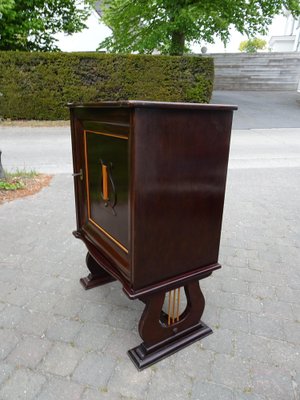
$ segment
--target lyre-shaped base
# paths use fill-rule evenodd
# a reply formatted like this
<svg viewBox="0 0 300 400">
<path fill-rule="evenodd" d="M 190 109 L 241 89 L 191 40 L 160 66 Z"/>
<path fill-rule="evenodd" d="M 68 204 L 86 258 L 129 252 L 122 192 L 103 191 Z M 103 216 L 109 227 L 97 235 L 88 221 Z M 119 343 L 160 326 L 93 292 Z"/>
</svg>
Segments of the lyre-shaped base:
<svg viewBox="0 0 300 400">
<path fill-rule="evenodd" d="M 141 299 L 146 305 L 139 324 L 139 332 L 144 342 L 140 345 L 128 351 L 128 355 L 139 370 L 143 369 L 147 367 L 204 337 L 212 333 L 212 330 L 200 320 L 204 310 L 205 302 L 204 297 L 200 289 L 198 281 L 188 283 L 184 287 L 187 300 L 187 305 L 185 310 L 175 321 L 172 317 L 173 323 L 169 324 L 170 318 L 162 310 L 165 296 L 165 292 L 156 293 L 150 297 Z"/>
</svg>

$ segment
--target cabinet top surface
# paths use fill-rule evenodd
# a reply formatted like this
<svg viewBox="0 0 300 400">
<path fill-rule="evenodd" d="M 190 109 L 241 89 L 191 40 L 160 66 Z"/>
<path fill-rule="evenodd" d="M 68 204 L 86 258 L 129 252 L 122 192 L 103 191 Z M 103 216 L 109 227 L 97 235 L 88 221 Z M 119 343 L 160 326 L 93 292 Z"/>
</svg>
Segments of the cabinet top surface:
<svg viewBox="0 0 300 400">
<path fill-rule="evenodd" d="M 191 103 L 169 102 L 143 101 L 135 100 L 129 100 L 125 101 L 100 102 L 94 103 L 68 103 L 69 108 L 132 108 L 153 108 L 158 109 L 162 108 L 167 109 L 183 109 L 210 110 L 236 110 L 239 108 L 235 105 L 219 104 Z"/>
</svg>

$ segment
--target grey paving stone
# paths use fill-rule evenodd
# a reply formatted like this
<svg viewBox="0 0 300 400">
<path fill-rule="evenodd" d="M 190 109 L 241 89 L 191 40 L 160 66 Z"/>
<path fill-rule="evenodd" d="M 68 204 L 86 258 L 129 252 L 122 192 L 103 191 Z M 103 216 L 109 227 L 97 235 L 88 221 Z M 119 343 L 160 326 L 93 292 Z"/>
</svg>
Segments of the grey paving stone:
<svg viewBox="0 0 300 400">
<path fill-rule="evenodd" d="M 113 373 L 116 366 L 116 360 L 111 357 L 107 355 L 92 353 L 88 354 L 82 359 L 72 375 L 73 380 L 82 384 L 89 385 L 98 388 L 100 388 L 105 391 L 107 388 L 108 381 Z"/>
<path fill-rule="evenodd" d="M 224 386 L 213 384 L 215 383 L 208 382 L 204 382 L 200 380 L 201 381 L 196 381 L 193 385 L 191 396 L 190 398 L 193 400 L 215 400 L 219 399 L 226 400 L 234 400 L 234 394 L 232 390 Z"/>
<path fill-rule="evenodd" d="M 84 305 L 83 301 L 80 299 L 68 296 L 69 297 L 64 297 L 55 305 L 53 309 L 53 313 L 67 317 L 72 318 L 76 317 Z"/>
<path fill-rule="evenodd" d="M 7 304 L 4 303 L 0 303 L 0 313 L 6 308 Z"/>
<path fill-rule="evenodd" d="M 166 400 L 177 399 L 187 399 L 190 397 L 192 390 L 192 379 L 185 374 L 183 369 L 160 368 L 160 366 L 153 369 L 153 374 L 149 384 L 148 393 L 143 394 L 146 400 L 153 400 L 162 399 Z"/>
<path fill-rule="evenodd" d="M 249 284 L 249 292 L 252 297 L 258 299 L 258 300 L 262 300 L 266 298 L 272 299 L 276 298 L 275 287 L 270 286 L 269 287 L 267 283 L 260 284 L 252 282 L 250 283 Z"/>
<path fill-rule="evenodd" d="M 14 328 L 20 321 L 24 316 L 26 314 L 26 310 L 20 307 L 8 304 L 8 305 L 0 314 L 0 327 L 5 328 Z"/>
<path fill-rule="evenodd" d="M 285 333 L 285 337 L 288 342 L 291 342 L 297 345 L 300 345 L 300 320 L 299 322 L 295 322 L 285 321 L 283 325 L 284 331 Z"/>
<path fill-rule="evenodd" d="M 37 395 L 36 400 L 80 400 L 82 394 L 85 388 L 84 386 L 70 381 L 66 379 L 62 379 L 53 377 L 51 377 L 47 383 L 43 387 L 40 393 Z"/>
<path fill-rule="evenodd" d="M 225 329 L 218 329 L 211 335 L 210 335 L 202 340 L 201 339 L 200 345 L 203 349 L 210 350 L 219 353 L 229 354 L 233 354 L 234 349 L 233 344 L 233 331 Z"/>
<path fill-rule="evenodd" d="M 29 400 L 33 399 L 35 395 L 37 395 L 40 390 L 45 382 L 46 382 L 46 378 L 42 375 L 31 371 L 31 370 L 20 369 L 15 371 L 11 378 L 7 381 L 4 384 L 0 390 L 0 398 L 3 400 Z"/>
<path fill-rule="evenodd" d="M 270 365 L 284 366 L 285 365 L 290 367 L 296 364 L 300 353 L 298 346 L 288 342 L 263 337 L 259 336 L 243 334 L 236 334 L 235 341 L 235 354 L 243 359 L 249 359 L 256 360 L 263 363 L 270 363 Z"/>
<path fill-rule="evenodd" d="M 129 360 L 127 360 L 119 363 L 116 367 L 108 383 L 107 387 L 109 392 L 114 393 L 119 393 L 123 396 L 140 399 L 145 397 L 145 394 L 147 391 L 150 379 L 152 375 L 152 369 L 147 369 L 139 372 Z M 130 377 L 130 379 L 127 378 Z"/>
<path fill-rule="evenodd" d="M 68 376 L 73 372 L 77 365 L 83 354 L 79 349 L 67 344 L 60 343 L 56 343 L 49 352 L 43 361 L 43 362 L 38 365 L 38 369 L 47 372 L 57 375 L 62 376 Z"/>
<path fill-rule="evenodd" d="M 6 301 L 11 304 L 19 306 L 23 306 L 34 296 L 35 292 L 35 290 L 31 288 L 25 287 L 17 287 L 16 289 L 10 292 L 11 293 L 7 295 Z"/>
<path fill-rule="evenodd" d="M 31 368 L 35 368 L 42 359 L 50 349 L 52 345 L 52 343 L 45 339 L 41 339 L 36 337 L 24 337 L 17 345 L 15 348 L 10 354 L 7 359 L 7 361 L 19 367 L 20 366 Z"/>
<path fill-rule="evenodd" d="M 234 304 L 233 308 L 242 311 L 256 313 L 261 313 L 263 310 L 263 305 L 262 301 L 252 297 L 244 295 L 236 295 L 235 293 L 234 298 Z"/>
<path fill-rule="evenodd" d="M 47 314 L 30 310 L 26 310 L 26 312 L 22 318 L 17 325 L 18 332 L 19 331 L 23 333 L 30 334 L 32 334 L 38 336 L 42 336 L 43 334 L 46 330 L 49 324 L 53 320 L 52 316 L 47 315 Z"/>
<path fill-rule="evenodd" d="M 32 300 L 27 303 L 26 307 L 30 310 L 42 312 L 47 312 L 52 311 L 53 308 L 55 304 L 59 302 L 59 298 L 57 294 L 45 292 L 40 292 L 33 297 Z"/>
<path fill-rule="evenodd" d="M 96 323 L 86 322 L 82 327 L 77 336 L 74 340 L 74 343 L 78 346 L 88 351 L 102 350 L 103 348 L 108 342 L 111 336 L 114 332 L 113 328 L 109 326 Z"/>
<path fill-rule="evenodd" d="M 13 330 L 7 329 L 0 329 L 0 360 L 4 360 L 7 356 L 15 347 L 20 339 L 19 335 Z"/>
<path fill-rule="evenodd" d="M 248 294 L 249 290 L 249 282 L 241 280 L 242 279 L 232 278 L 226 278 L 222 280 L 221 286 L 221 290 L 225 291 L 226 292 L 238 294 L 242 294 L 243 295 Z"/>
<path fill-rule="evenodd" d="M 234 396 L 235 394 L 235 400 L 267 400 L 267 398 L 265 396 L 258 394 L 253 393 L 253 389 L 251 388 L 246 388 L 243 392 L 239 392 L 235 391 Z"/>
<path fill-rule="evenodd" d="M 249 331 L 249 315 L 247 312 L 234 310 L 232 309 L 222 309 L 220 312 L 220 328 L 223 329 L 229 329 L 248 333 Z"/>
<path fill-rule="evenodd" d="M 62 317 L 55 317 L 49 325 L 46 332 L 46 336 L 51 340 L 66 342 L 72 342 L 82 327 L 82 323 L 77 321 L 66 319 Z"/>
<path fill-rule="evenodd" d="M 224 385 L 228 387 L 237 389 L 241 391 L 251 386 L 250 370 L 250 366 L 249 361 L 245 360 L 241 360 L 239 357 L 235 357 L 224 354 L 216 354 L 214 360 L 212 367 L 212 379 L 214 383 Z"/>
<path fill-rule="evenodd" d="M 87 388 L 84 392 L 83 396 L 82 396 L 81 400 L 106 400 L 104 399 L 111 400 L 126 400 L 124 397 L 119 394 L 108 392 L 107 389 L 102 389 L 101 391 L 101 387 L 99 390 Z"/>
<path fill-rule="evenodd" d="M 121 329 L 115 329 L 113 333 L 112 333 L 103 349 L 103 352 L 119 359 L 124 358 L 128 359 L 127 354 L 126 354 L 128 350 L 140 344 L 142 340 L 136 331 L 129 331 Z"/>
<path fill-rule="evenodd" d="M 82 308 L 78 314 L 78 317 L 83 321 L 90 321 L 102 323 L 107 324 L 108 322 L 108 316 L 111 312 L 112 310 L 112 306 L 107 304 L 90 302 L 85 302 Z"/>
<path fill-rule="evenodd" d="M 214 290 L 204 291 L 204 296 L 206 300 L 206 305 L 211 304 L 218 307 L 225 308 L 232 308 L 234 304 L 234 299 L 233 294 Z"/>
<path fill-rule="evenodd" d="M 136 323 L 139 319 L 140 318 L 140 314 L 135 310 L 129 309 L 131 308 L 125 307 L 113 306 L 110 312 L 110 313 L 107 314 L 108 324 L 113 327 L 130 330 L 133 329 Z"/>
<path fill-rule="evenodd" d="M 281 301 L 285 301 L 291 303 L 295 303 L 299 305 L 300 303 L 300 290 L 295 290 L 288 287 L 277 287 L 276 290 L 276 294 L 279 300 Z M 299 278 L 299 282 L 300 284 L 300 280 Z"/>
<path fill-rule="evenodd" d="M 265 396 L 269 399 L 275 400 L 290 399 L 294 399 L 294 393 L 292 383 L 291 375 L 289 371 L 282 369 L 263 364 L 259 365 L 257 364 L 253 369 L 253 380 L 254 392 Z"/>
<path fill-rule="evenodd" d="M 263 310 L 264 314 L 271 316 L 277 317 L 278 319 L 287 320 L 293 320 L 294 318 L 292 305 L 289 303 L 267 299 L 266 299 L 264 300 L 263 301 Z"/>
<path fill-rule="evenodd" d="M 0 385 L 6 381 L 11 375 L 14 369 L 14 366 L 10 364 L 6 363 L 0 363 Z"/>
<path fill-rule="evenodd" d="M 250 314 L 250 331 L 252 334 L 271 338 L 276 339 L 280 339 L 284 340 L 285 338 L 284 328 L 284 324 L 282 320 L 274 318 L 271 318 L 265 315 L 260 316 L 255 314 Z"/>
<path fill-rule="evenodd" d="M 173 355 L 174 368 L 178 369 L 182 368 L 185 374 L 192 378 L 205 381 L 207 380 L 211 380 L 211 375 L 214 353 L 209 350 L 205 350 L 201 347 L 200 342 L 194 344 L 185 348 L 178 352 Z"/>
</svg>

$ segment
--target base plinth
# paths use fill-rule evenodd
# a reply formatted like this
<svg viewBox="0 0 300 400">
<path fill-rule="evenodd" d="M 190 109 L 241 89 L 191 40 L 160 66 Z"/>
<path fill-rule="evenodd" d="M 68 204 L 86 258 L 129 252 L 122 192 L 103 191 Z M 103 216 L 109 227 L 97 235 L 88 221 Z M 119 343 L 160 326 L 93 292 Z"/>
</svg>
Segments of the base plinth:
<svg viewBox="0 0 300 400">
<path fill-rule="evenodd" d="M 161 360 L 171 355 L 185 347 L 213 333 L 212 329 L 203 323 L 201 322 L 194 327 L 192 331 L 189 330 L 185 335 L 183 331 L 179 337 L 164 343 L 160 346 L 159 344 L 154 347 L 156 348 L 147 348 L 147 344 L 143 343 L 127 352 L 130 358 L 138 370 L 141 370 L 148 367 Z"/>
</svg>

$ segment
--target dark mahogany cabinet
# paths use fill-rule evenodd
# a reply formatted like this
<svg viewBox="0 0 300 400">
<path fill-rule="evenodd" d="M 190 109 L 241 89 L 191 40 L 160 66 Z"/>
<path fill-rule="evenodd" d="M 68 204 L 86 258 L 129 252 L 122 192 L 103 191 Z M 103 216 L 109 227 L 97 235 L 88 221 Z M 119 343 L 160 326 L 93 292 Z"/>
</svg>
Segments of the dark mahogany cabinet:
<svg viewBox="0 0 300 400">
<path fill-rule="evenodd" d="M 198 282 L 220 267 L 218 259 L 233 110 L 238 107 L 221 105 L 126 101 L 91 104 L 70 104 L 77 228 L 74 235 L 85 243 L 88 251 L 86 261 L 90 274 L 80 281 L 86 289 L 101 285 L 116 279 L 120 281 L 124 291 L 130 299 L 138 299 L 146 305 L 139 324 L 139 332 L 143 340 L 142 344 L 127 352 L 139 370 L 213 332 L 200 320 L 204 307 L 204 299 Z"/>
</svg>

